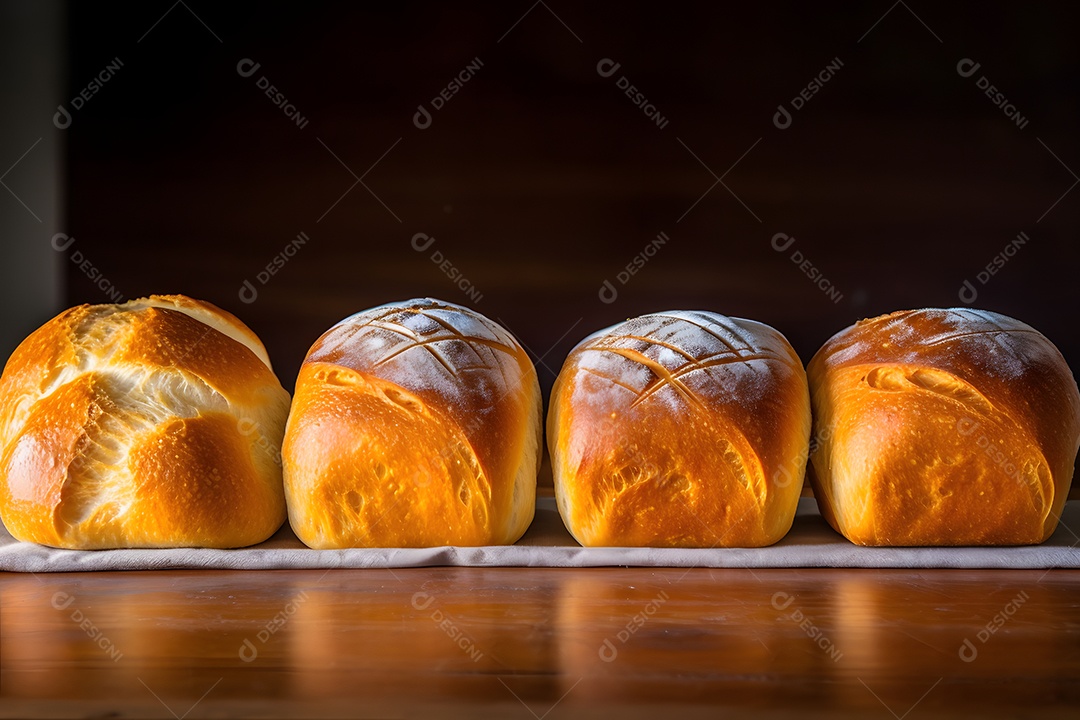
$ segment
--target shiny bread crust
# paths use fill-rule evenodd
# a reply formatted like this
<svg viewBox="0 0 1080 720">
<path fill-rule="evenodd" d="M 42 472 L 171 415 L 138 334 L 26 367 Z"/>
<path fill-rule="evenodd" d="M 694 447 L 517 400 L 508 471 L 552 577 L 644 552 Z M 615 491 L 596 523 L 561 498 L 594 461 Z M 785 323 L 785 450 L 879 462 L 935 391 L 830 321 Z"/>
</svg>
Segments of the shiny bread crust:
<svg viewBox="0 0 1080 720">
<path fill-rule="evenodd" d="M 432 299 L 417 299 L 375 307 L 342 320 L 314 343 L 301 368 L 283 449 L 285 480 L 290 522 L 299 539 L 312 548 L 473 546 L 513 544 L 533 521 L 541 432 L 541 399 L 535 368 L 520 344 L 504 328 L 468 308 Z"/>
<path fill-rule="evenodd" d="M 1070 369 L 1053 343 L 1029 325 L 993 312 L 962 308 L 903 311 L 864 320 L 838 333 L 819 350 L 808 366 L 814 413 L 813 488 L 823 515 L 836 530 L 856 544 L 894 546 L 1017 545 L 1041 543 L 1054 532 L 1069 489 L 1080 439 L 1080 394 Z"/>
<path fill-rule="evenodd" d="M 559 509 L 567 528 L 585 546 L 714 547 L 758 547 L 778 542 L 791 527 L 803 482 L 811 420 L 806 375 L 798 357 L 782 334 L 762 323 L 705 312 L 673 311 L 631 319 L 585 338 L 568 356 L 553 388 L 548 419 L 548 437 Z"/>
<path fill-rule="evenodd" d="M 65 311 L 30 335 L 12 354 L 0 379 L 0 513 L 8 530 L 19 540 L 70 549 L 195 547 L 229 548 L 260 543 L 276 531 L 286 518 L 278 451 L 290 400 L 271 369 L 265 350 L 253 332 L 230 314 L 210 304 L 179 295 L 155 296 L 118 305 L 82 305 Z"/>
</svg>

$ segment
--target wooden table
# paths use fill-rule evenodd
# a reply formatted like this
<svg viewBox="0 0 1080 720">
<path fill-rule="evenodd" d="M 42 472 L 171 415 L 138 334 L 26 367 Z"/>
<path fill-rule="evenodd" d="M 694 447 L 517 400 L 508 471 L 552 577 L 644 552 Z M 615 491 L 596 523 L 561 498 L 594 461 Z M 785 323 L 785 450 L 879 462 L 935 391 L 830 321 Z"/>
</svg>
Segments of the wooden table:
<svg viewBox="0 0 1080 720">
<path fill-rule="evenodd" d="M 761 716 L 953 717 L 1075 717 L 1080 701 L 1080 571 L 880 571 L 876 570 L 536 569 L 431 568 L 389 571 L 150 572 L 0 576 L 0 717 L 345 717 L 594 718 L 716 717 L 730 711 Z M 996 615 L 1004 622 L 993 634 L 985 631 Z"/>
</svg>

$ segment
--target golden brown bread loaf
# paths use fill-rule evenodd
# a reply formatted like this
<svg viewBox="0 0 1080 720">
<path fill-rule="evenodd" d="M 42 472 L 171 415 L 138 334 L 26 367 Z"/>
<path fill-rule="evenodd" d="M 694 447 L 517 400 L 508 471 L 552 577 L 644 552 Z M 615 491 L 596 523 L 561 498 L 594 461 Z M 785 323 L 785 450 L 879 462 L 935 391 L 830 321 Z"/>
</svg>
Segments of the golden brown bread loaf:
<svg viewBox="0 0 1080 720">
<path fill-rule="evenodd" d="M 1012 545 L 1041 543 L 1053 533 L 1067 495 L 1080 440 L 1080 393 L 1070 370 L 1053 343 L 1030 326 L 997 313 L 968 309 L 927 309 L 893 313 L 859 322 L 835 335 L 818 352 L 808 366 L 815 418 L 814 491 L 823 515 L 835 529 L 859 545 Z"/>
<path fill-rule="evenodd" d="M 536 371 L 523 349 L 505 329 L 471 309 L 431 299 L 418 299 L 375 307 L 342 320 L 315 342 L 301 367 L 283 449 L 286 492 L 290 522 L 299 539 L 312 548 L 470 546 L 513 543 L 523 534 L 533 519 L 540 444 L 541 401 Z"/>
<path fill-rule="evenodd" d="M 178 547 L 240 547 L 260 542 L 273 534 L 286 518 L 278 449 L 288 411 L 290 397 L 277 380 L 259 338 L 234 316 L 212 305 L 181 296 L 154 296 L 120 305 L 83 305 L 67 310 L 31 334 L 10 356 L 0 381 L 0 515 L 11 534 L 20 540 L 73 549 Z"/>
<path fill-rule="evenodd" d="M 811 420 L 806 376 L 799 358 L 781 333 L 761 323 L 704 312 L 657 313 L 633 319 L 586 337 L 569 355 L 553 387 L 548 420 L 548 439 L 560 515 L 575 538 L 585 546 L 756 547 L 778 542 L 791 527 L 803 481 Z"/>
</svg>

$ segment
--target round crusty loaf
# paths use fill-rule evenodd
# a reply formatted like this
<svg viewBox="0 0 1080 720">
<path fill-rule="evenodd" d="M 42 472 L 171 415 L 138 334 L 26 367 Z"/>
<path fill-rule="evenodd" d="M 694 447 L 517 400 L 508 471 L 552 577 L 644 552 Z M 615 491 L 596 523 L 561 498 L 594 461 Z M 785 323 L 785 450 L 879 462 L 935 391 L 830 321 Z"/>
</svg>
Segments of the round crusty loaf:
<svg viewBox="0 0 1080 720">
<path fill-rule="evenodd" d="M 241 547 L 266 540 L 285 521 L 285 509 L 278 451 L 289 407 L 289 395 L 277 381 L 260 340 L 240 320 L 208 303 L 181 296 L 154 296 L 118 305 L 83 305 L 67 310 L 31 334 L 11 355 L 0 382 L 0 515 L 11 534 L 19 540 L 72 549 L 183 547 Z"/>
<path fill-rule="evenodd" d="M 799 358 L 784 337 L 766 324 L 705 312 L 666 312 L 637 317 L 587 337 L 569 354 L 553 388 L 547 425 L 558 508 L 569 531 L 585 546 L 756 547 L 775 543 L 790 530 L 803 481 L 811 420 L 806 376 Z"/>
<path fill-rule="evenodd" d="M 827 341 L 808 365 L 818 446 L 812 455 L 815 494 L 825 519 L 851 541 L 863 545 L 1014 545 L 1041 543 L 1053 533 L 1068 492 L 1080 439 L 1080 395 L 1070 369 L 1054 345 L 1030 326 L 997 313 L 968 309 L 925 309 L 899 312 L 858 322 Z"/>
<path fill-rule="evenodd" d="M 299 539 L 312 548 L 470 546 L 513 543 L 524 533 L 533 518 L 539 457 L 541 405 L 537 376 L 531 361 L 515 339 L 499 325 L 467 308 L 428 298 L 388 304 L 358 313 L 338 323 L 315 342 L 301 367 L 283 449 L 285 483 L 290 522 Z"/>
</svg>

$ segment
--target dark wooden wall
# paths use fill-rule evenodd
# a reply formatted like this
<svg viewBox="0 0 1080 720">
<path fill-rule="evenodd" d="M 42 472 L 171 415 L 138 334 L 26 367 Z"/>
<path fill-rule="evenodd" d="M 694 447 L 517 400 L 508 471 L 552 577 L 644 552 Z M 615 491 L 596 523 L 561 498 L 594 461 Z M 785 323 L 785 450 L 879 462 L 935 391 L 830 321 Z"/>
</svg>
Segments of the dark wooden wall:
<svg viewBox="0 0 1080 720">
<path fill-rule="evenodd" d="M 1080 190 L 1073 189 L 1080 167 L 1076 4 L 984 4 L 890 3 L 616 3 L 524 2 L 220 4 L 191 0 L 166 12 L 171 3 L 76 3 L 70 8 L 70 96 L 118 58 L 123 64 L 77 112 L 65 134 L 69 166 L 67 234 L 106 283 L 95 283 L 68 261 L 67 303 L 107 301 L 102 284 L 127 298 L 175 291 L 210 300 L 240 316 L 261 335 L 287 388 L 312 340 L 345 315 L 387 301 L 427 295 L 467 304 L 505 323 L 535 355 L 545 393 L 569 348 L 589 331 L 636 314 L 674 308 L 703 309 L 762 320 L 785 332 L 806 361 L 830 334 L 862 317 L 916 306 L 957 306 L 965 278 L 978 290 L 974 305 L 1016 316 L 1042 330 L 1080 368 L 1076 272 Z M 835 72 L 781 130 L 773 116 L 831 63 Z M 985 285 L 976 275 L 1023 232 L 1029 239 Z M 843 297 L 835 303 L 790 258 L 798 250 Z M 258 88 L 261 77 L 278 88 L 303 118 L 300 128 Z M 617 275 L 663 231 L 668 239 L 624 285 Z M 1022 115 L 1021 128 L 977 87 L 984 75 Z M 308 239 L 264 285 L 257 274 L 303 232 Z M 441 109 L 431 111 L 431 100 L 471 63 L 476 71 Z M 661 127 L 618 88 L 625 76 L 662 115 Z M 476 289 L 472 297 L 452 282 L 430 258 L 436 250 Z M 420 103 L 433 115 L 426 130 L 413 123 Z M 598 298 L 605 279 L 619 291 L 611 304 Z M 965 57 L 981 64 L 970 78 L 956 70 Z M 778 232 L 796 239 L 783 253 L 771 245 Z M 436 239 L 423 253 L 412 247 L 417 232 Z M 597 71 L 604 58 L 621 64 L 609 78 Z M 261 65 L 249 78 L 237 71 L 244 58 Z M 239 296 L 246 279 L 258 290 L 252 303 Z"/>
</svg>

